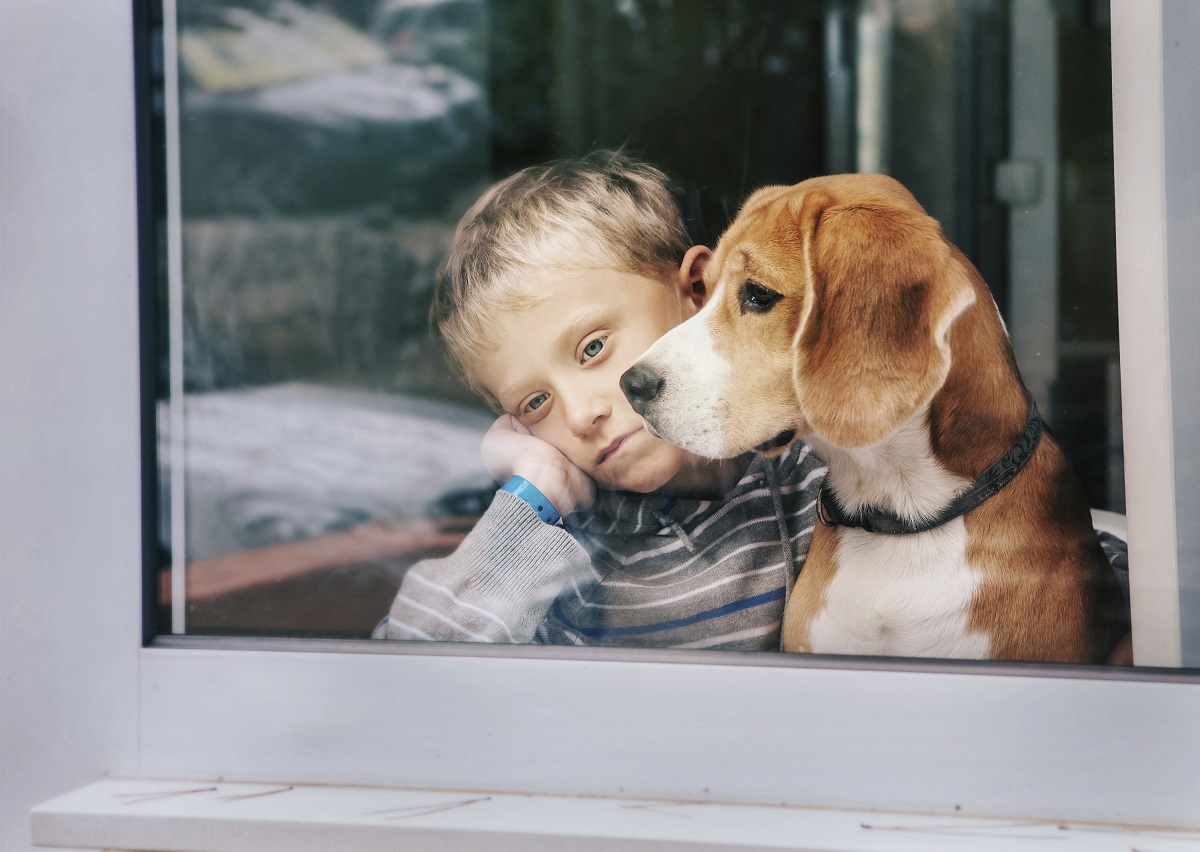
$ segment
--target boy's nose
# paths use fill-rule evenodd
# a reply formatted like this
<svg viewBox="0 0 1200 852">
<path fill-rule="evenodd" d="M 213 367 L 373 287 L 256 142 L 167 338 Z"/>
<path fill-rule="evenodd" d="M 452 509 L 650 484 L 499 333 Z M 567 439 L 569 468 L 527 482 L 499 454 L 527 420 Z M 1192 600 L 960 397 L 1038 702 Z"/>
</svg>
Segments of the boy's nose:
<svg viewBox="0 0 1200 852">
<path fill-rule="evenodd" d="M 587 399 L 577 400 L 569 407 L 570 413 L 568 420 L 574 433 L 582 437 L 590 433 L 597 423 L 607 417 L 611 410 L 607 402 L 598 396 Z"/>
<path fill-rule="evenodd" d="M 643 415 L 647 404 L 653 401 L 659 394 L 664 382 L 661 375 L 645 365 L 639 364 L 632 367 L 621 376 L 619 383 L 624 394 L 636 412 Z"/>
</svg>

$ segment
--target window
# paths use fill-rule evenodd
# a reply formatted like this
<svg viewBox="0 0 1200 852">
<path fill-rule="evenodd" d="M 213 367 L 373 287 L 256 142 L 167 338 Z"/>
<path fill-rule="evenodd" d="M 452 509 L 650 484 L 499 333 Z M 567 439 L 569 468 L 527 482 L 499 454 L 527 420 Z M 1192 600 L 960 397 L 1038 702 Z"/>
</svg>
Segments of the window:
<svg viewBox="0 0 1200 852">
<path fill-rule="evenodd" d="M 1113 208 L 1108 4 L 827 2 L 822 4 L 717 3 L 700 14 L 688 6 L 649 2 L 488 4 L 478 0 L 425 3 L 196 3 L 167 3 L 166 58 L 155 84 L 160 152 L 154 211 L 163 262 L 156 286 L 159 578 L 155 633 L 363 638 L 383 615 L 405 572 L 417 559 L 450 553 L 490 501 L 493 488 L 475 450 L 493 415 L 449 375 L 425 328 L 433 278 L 460 215 L 488 184 L 524 165 L 624 144 L 675 179 L 693 241 L 713 244 L 749 190 L 840 171 L 886 171 L 904 182 L 983 273 L 1006 317 L 1027 383 L 1073 459 L 1094 508 L 1122 512 L 1125 506 Z"/>
<path fill-rule="evenodd" d="M 713 244 L 750 189 L 832 171 L 884 171 L 902 179 L 983 272 L 1006 316 L 1025 380 L 1069 449 L 1095 507 L 1121 513 L 1125 504 L 1117 308 L 1109 21 L 1107 4 L 830 2 L 803 5 L 732 1 L 705 8 L 648 2 L 486 4 L 482 2 L 262 3 L 164 3 L 163 150 L 157 205 L 165 272 L 157 279 L 158 399 L 161 570 L 158 630 L 164 635 L 330 639 L 365 638 L 383 615 L 407 569 L 418 559 L 451 552 L 488 504 L 494 488 L 475 449 L 494 415 L 450 376 L 425 327 L 434 276 L 460 216 L 491 182 L 523 166 L 611 145 L 628 147 L 672 176 L 694 242 Z M 451 648 L 332 645 L 337 650 L 443 654 Z M 197 711 L 165 705 L 151 712 L 150 730 Z M 481 664 L 435 657 L 427 674 L 437 682 L 450 667 Z M 150 677 L 174 678 L 189 667 L 174 660 L 161 673 L 150 655 Z M 523 665 L 488 648 L 487 671 Z M 536 653 L 567 660 L 572 650 L 547 648 Z"/>
<path fill-rule="evenodd" d="M 359 636 L 379 611 L 352 628 L 309 620 L 300 606 L 269 624 L 280 583 L 258 586 L 259 600 L 227 608 L 224 624 L 198 622 L 188 607 L 142 655 L 143 772 L 443 787 L 671 796 L 949 811 L 960 797 L 987 803 L 966 810 L 1188 824 L 1193 819 L 1195 694 L 1192 676 L 1151 669 L 1125 671 L 942 664 L 888 666 L 875 661 L 693 652 L 633 652 L 425 643 L 344 643 L 243 637 Z M 1118 85 L 1143 85 L 1138 64 L 1121 51 L 1154 34 L 1130 29 L 1136 13 L 1123 6 L 1124 31 L 1111 29 L 1102 4 L 1056 5 L 1030 1 L 1013 4 L 828 4 L 798 11 L 790 5 L 735 4 L 679 22 L 668 4 L 552 4 L 540 16 L 493 3 L 471 24 L 488 44 L 489 67 L 451 69 L 468 82 L 484 80 L 482 137 L 464 136 L 463 189 L 419 233 L 442 233 L 483 184 L 528 162 L 629 141 L 640 107 L 618 95 L 632 83 L 597 72 L 668 74 L 689 94 L 677 101 L 648 92 L 645 150 L 682 183 L 687 217 L 699 240 L 713 240 L 749 186 L 841 168 L 889 168 L 914 185 L 954 239 L 969 250 L 1009 311 L 1021 309 L 1017 268 L 1058 269 L 1053 295 L 1012 322 L 1023 364 L 1077 446 L 1095 506 L 1130 510 L 1137 561 L 1137 527 L 1152 514 L 1123 500 L 1126 492 L 1161 506 L 1145 468 L 1121 468 L 1122 430 L 1141 454 L 1160 439 L 1154 423 L 1118 429 L 1120 400 L 1158 411 L 1143 385 L 1119 386 L 1111 245 L 1084 237 L 1110 231 L 1107 40 L 1117 31 Z M 1179 665 L 1182 630 L 1162 616 L 1191 580 L 1178 553 L 1195 531 L 1173 521 L 1154 542 L 1163 558 L 1148 560 L 1133 607 L 1143 663 Z M 319 393 L 391 417 L 397 412 L 376 395 L 394 390 L 383 381 L 364 388 L 352 354 L 329 347 L 312 375 L 343 382 Z M 435 417 L 468 401 L 443 387 L 438 366 L 410 370 L 408 389 L 444 394 L 413 411 Z M 1144 323 L 1119 353 L 1145 359 L 1155 318 L 1140 318 L 1136 290 L 1123 297 L 1121 319 Z M 415 554 L 357 571 L 375 584 L 367 596 L 384 602 Z M 353 571 L 321 565 L 291 599 L 328 598 L 330 575 L 348 584 Z M 421 364 L 423 342 L 379 339 L 372 355 Z M 240 369 L 285 369 L 261 383 L 275 383 L 299 362 L 242 354 L 225 362 Z M 342 236 L 351 246 L 385 232 L 399 199 L 374 205 L 366 234 Z M 335 536 L 365 517 L 322 507 L 317 535 Z M 694 27 L 687 43 L 707 48 L 682 54 L 650 39 L 674 25 Z M 700 116 L 732 116 L 732 139 L 692 132 Z M 750 104 L 734 94 L 759 65 L 739 65 L 761 35 L 755 57 L 764 63 Z M 1102 780 L 1113 776 L 1155 779 L 1131 799 Z M 745 739 L 727 720 L 751 718 L 764 711 L 762 736 Z M 452 495 L 456 518 L 480 511 L 470 486 Z M 265 392 L 243 379 L 207 393 L 246 398 Z M 1122 239 L 1149 244 L 1163 233 L 1153 223 L 1121 232 Z M 304 538 L 304 524 L 267 523 L 250 529 Z M 1130 729 L 1137 747 L 1103 747 L 1113 729 Z M 550 20 L 560 41 L 522 51 Z M 186 260 L 190 222 L 185 206 L 178 217 L 181 255 Z M 1183 491 L 1191 481 L 1175 461 L 1159 458 Z M 1117 107 L 1136 111 L 1144 99 L 1116 89 Z M 939 88 L 917 73 L 930 62 L 942 62 Z M 281 227 L 260 212 L 235 216 L 262 228 Z M 300 228 L 289 238 L 305 252 L 318 242 Z M 1153 151 L 1158 141 L 1118 135 L 1118 142 Z M 236 634 L 225 639 L 168 636 L 171 627 L 190 633 Z M 435 527 L 447 549 L 463 526 Z M 699 736 L 713 747 L 699 763 L 690 744 Z M 367 26 L 344 11 L 327 26 Z M 824 132 L 789 148 L 809 123 Z M 230 353 L 259 344 L 227 335 Z M 1146 361 L 1149 376 L 1169 368 L 1170 359 Z M 1128 127 L 1143 129 L 1154 122 L 1131 111 Z M 913 137 L 943 145 L 937 154 L 910 143 Z M 294 516 L 283 499 L 266 517 Z M 917 784 L 895 774 L 921 764 Z M 1022 222 L 1041 199 L 1045 218 Z M 456 423 L 484 425 L 456 407 Z M 842 736 L 852 730 L 874 730 L 868 741 Z M 176 377 L 187 363 L 187 347 L 174 358 Z M 731 156 L 739 168 L 704 169 Z M 1131 168 L 1118 149 L 1118 181 Z M 310 311 L 310 329 L 333 316 Z M 292 215 L 311 229 L 324 217 Z M 419 278 L 421 264 L 403 260 L 401 267 Z M 1004 766 L 987 778 L 969 767 Z M 1041 346 L 1059 354 L 1043 367 Z M 768 110 L 777 97 L 796 109 Z M 518 766 L 512 755 L 540 755 Z M 181 541 L 177 526 L 162 540 Z"/>
</svg>

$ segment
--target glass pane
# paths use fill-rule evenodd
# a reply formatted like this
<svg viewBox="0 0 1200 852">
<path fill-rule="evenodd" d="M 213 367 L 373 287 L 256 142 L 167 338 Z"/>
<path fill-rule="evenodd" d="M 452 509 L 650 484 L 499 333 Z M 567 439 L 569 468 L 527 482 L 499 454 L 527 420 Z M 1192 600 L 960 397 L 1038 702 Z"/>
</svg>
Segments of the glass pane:
<svg viewBox="0 0 1200 852">
<path fill-rule="evenodd" d="M 435 279 L 461 217 L 490 184 L 527 166 L 615 147 L 662 170 L 675 186 L 690 242 L 712 246 L 753 189 L 839 172 L 884 172 L 901 180 L 979 270 L 1003 312 L 1031 392 L 1074 463 L 1094 509 L 1124 511 L 1116 309 L 1109 55 L 1106 4 L 1013 4 L 983 0 L 829 0 L 820 3 L 652 0 L 489 2 L 482 0 L 177 0 L 165 4 L 163 271 L 160 296 L 161 589 L 160 629 L 173 633 L 367 637 L 386 614 L 410 566 L 454 551 L 491 503 L 496 489 L 478 449 L 496 414 L 454 377 L 426 327 Z M 715 641 L 717 627 L 644 631 L 636 624 L 574 633 L 579 640 L 680 647 L 777 647 L 783 591 L 768 594 L 750 645 Z M 798 561 L 812 531 L 797 527 L 789 543 Z M 736 603 L 715 598 L 705 613 Z"/>
<path fill-rule="evenodd" d="M 486 7 L 471 1 L 444 3 L 177 3 L 180 274 L 161 300 L 183 338 L 171 340 L 173 392 L 161 404 L 163 497 L 183 504 L 163 513 L 175 564 L 186 567 L 185 607 L 164 608 L 163 629 L 195 633 L 366 636 L 411 560 L 452 549 L 488 498 L 477 445 L 491 418 L 457 385 L 447 381 L 425 329 L 433 277 L 458 217 L 489 178 Z M 171 479 L 172 460 L 183 465 L 183 475 Z M 165 605 L 177 591 L 164 581 Z"/>
</svg>

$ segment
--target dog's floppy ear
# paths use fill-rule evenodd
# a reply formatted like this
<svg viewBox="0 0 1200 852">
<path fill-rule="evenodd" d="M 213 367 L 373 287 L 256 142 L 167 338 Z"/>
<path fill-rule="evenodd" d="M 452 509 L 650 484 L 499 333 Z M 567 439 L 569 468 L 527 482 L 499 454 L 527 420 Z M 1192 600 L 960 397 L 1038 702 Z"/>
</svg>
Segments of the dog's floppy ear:
<svg viewBox="0 0 1200 852">
<path fill-rule="evenodd" d="M 796 339 L 796 388 L 802 411 L 811 426 L 834 445 L 850 448 L 866 446 L 884 439 L 929 401 L 945 381 L 952 358 L 948 338 L 952 321 L 975 300 L 974 292 L 937 225 L 912 201 L 912 209 L 890 203 L 836 201 L 824 192 L 805 199 L 796 219 L 806 235 L 810 303 Z"/>
</svg>

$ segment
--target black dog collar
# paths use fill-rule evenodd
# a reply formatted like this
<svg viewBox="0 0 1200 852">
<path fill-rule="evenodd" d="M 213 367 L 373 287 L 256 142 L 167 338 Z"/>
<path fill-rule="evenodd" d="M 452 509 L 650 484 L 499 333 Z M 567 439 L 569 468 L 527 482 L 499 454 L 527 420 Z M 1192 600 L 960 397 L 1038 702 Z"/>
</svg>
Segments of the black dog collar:
<svg viewBox="0 0 1200 852">
<path fill-rule="evenodd" d="M 970 511 L 998 492 L 1016 476 L 1032 456 L 1040 440 L 1043 424 L 1035 404 L 1031 402 L 1025 429 L 1008 452 L 984 471 L 968 488 L 958 495 L 934 517 L 916 524 L 878 507 L 865 507 L 853 515 L 847 514 L 824 482 L 818 494 L 817 511 L 819 520 L 826 526 L 838 525 L 859 528 L 869 532 L 891 535 L 905 535 L 923 532 L 936 528 Z"/>
</svg>

